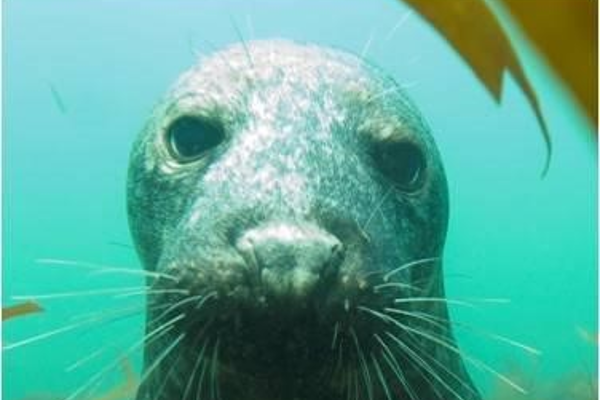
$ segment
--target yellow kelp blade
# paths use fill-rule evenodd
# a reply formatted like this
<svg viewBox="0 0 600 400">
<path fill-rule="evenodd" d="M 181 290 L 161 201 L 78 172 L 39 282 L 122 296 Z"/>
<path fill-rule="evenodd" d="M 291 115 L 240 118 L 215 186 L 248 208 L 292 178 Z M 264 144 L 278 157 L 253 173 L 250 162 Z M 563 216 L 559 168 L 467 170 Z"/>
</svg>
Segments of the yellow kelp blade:
<svg viewBox="0 0 600 400">
<path fill-rule="evenodd" d="M 2 321 L 14 318 L 28 315 L 34 313 L 42 312 L 43 308 L 37 303 L 33 301 L 28 301 L 12 306 L 2 307 Z"/>
<path fill-rule="evenodd" d="M 505 71 L 509 71 L 523 91 L 533 110 L 539 123 L 546 145 L 548 154 L 543 171 L 543 176 L 547 171 L 552 151 L 552 143 L 536 95 L 524 72 L 508 38 L 496 17 L 483 0 L 401 0 L 411 6 L 434 26 L 448 41 L 467 63 L 492 95 L 496 101 L 500 102 L 501 96 L 503 75 Z"/>
<path fill-rule="evenodd" d="M 593 124 L 597 124 L 598 101 L 598 82 L 597 78 L 598 66 L 598 46 L 597 35 L 598 27 L 597 0 L 501 0 L 518 24 L 541 53 L 552 68 L 568 86 L 583 107 L 588 117 Z"/>
</svg>

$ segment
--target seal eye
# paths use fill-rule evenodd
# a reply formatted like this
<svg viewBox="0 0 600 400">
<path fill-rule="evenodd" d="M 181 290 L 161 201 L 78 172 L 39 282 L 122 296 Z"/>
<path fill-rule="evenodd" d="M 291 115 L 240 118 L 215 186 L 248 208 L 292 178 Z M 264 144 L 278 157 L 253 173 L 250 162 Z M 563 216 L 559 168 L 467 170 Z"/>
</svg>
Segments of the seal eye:
<svg viewBox="0 0 600 400">
<path fill-rule="evenodd" d="M 169 150 L 173 157 L 179 161 L 184 163 L 193 161 L 197 159 L 209 150 L 215 147 L 223 141 L 224 137 L 224 133 L 223 128 L 216 123 L 195 117 L 183 117 L 174 121 L 167 130 L 167 143 Z"/>
<path fill-rule="evenodd" d="M 396 184 L 401 190 L 412 191 L 417 189 L 422 182 L 422 177 L 425 166 L 425 159 L 420 149 L 415 144 L 407 142 L 389 142 L 384 144 L 380 153 L 381 167 L 383 171 L 389 178 L 393 179 Z"/>
</svg>

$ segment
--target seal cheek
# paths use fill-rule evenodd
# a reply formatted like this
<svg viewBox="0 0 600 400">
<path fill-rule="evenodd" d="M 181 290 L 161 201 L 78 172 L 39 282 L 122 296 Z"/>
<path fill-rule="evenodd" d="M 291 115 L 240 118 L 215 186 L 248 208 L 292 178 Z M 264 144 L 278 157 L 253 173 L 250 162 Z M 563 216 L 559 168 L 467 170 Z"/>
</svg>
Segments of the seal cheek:
<svg viewBox="0 0 600 400">
<path fill-rule="evenodd" d="M 246 231 L 236 243 L 236 247 L 249 266 L 255 269 L 265 295 L 278 299 L 289 299 L 306 300 L 319 285 L 327 285 L 335 276 L 344 254 L 343 245 L 335 236 L 313 225 L 300 225 L 293 223 L 272 223 Z"/>
</svg>

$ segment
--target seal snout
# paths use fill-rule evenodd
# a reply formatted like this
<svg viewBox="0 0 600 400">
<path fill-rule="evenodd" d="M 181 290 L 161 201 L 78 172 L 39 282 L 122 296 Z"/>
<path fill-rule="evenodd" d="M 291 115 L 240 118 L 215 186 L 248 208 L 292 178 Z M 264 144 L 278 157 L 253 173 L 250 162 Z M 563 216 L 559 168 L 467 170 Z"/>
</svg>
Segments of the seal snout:
<svg viewBox="0 0 600 400">
<path fill-rule="evenodd" d="M 236 248 L 245 260 L 250 268 L 254 269 L 265 294 L 279 298 L 290 298 L 307 297 L 317 286 L 329 283 L 336 275 L 344 256 L 344 247 L 339 239 L 333 235 L 313 225 L 300 225 L 293 223 L 273 223 L 247 230 L 236 242 Z"/>
</svg>

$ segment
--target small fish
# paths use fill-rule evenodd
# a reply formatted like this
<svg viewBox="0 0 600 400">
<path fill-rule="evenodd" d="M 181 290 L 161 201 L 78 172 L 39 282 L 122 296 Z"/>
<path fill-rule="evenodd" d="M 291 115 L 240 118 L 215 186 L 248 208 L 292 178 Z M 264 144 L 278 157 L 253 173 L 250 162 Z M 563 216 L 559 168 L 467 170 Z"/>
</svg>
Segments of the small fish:
<svg viewBox="0 0 600 400">
<path fill-rule="evenodd" d="M 35 302 L 30 300 L 13 306 L 2 307 L 2 321 L 3 321 L 17 317 L 22 317 L 34 313 L 42 312 L 43 308 L 39 304 Z"/>
<path fill-rule="evenodd" d="M 57 107 L 62 114 L 66 114 L 67 112 L 67 108 L 61 96 L 58 91 L 52 83 L 48 83 L 48 85 L 54 101 Z"/>
</svg>

